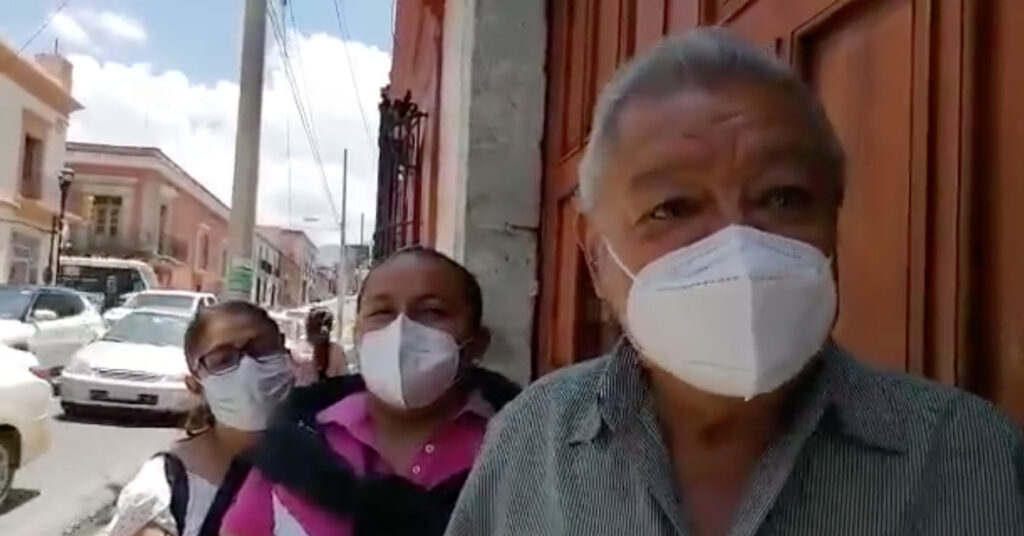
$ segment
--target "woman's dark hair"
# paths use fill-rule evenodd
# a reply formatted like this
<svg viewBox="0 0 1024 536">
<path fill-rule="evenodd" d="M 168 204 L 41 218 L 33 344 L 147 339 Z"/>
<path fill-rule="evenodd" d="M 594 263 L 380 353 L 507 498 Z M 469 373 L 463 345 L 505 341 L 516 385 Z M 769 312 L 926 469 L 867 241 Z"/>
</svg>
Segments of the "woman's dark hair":
<svg viewBox="0 0 1024 536">
<path fill-rule="evenodd" d="M 200 310 L 194 317 L 187 328 L 184 337 L 184 349 L 187 359 L 191 361 L 200 342 L 205 335 L 211 321 L 215 318 L 222 316 L 239 316 L 247 318 L 266 328 L 280 335 L 280 330 L 277 324 L 269 315 L 266 310 L 252 303 L 241 300 L 230 300 Z M 207 403 L 203 400 L 197 408 L 186 417 L 183 427 L 188 437 L 194 437 L 210 429 L 215 423 L 214 417 Z"/>
<path fill-rule="evenodd" d="M 366 275 L 357 295 L 357 308 L 361 307 L 364 291 L 375 270 L 397 258 L 405 256 L 415 256 L 420 258 L 439 262 L 453 269 L 458 275 L 462 286 L 463 296 L 470 308 L 471 318 L 471 326 L 475 329 L 482 327 L 483 305 L 482 290 L 478 280 L 466 267 L 442 253 L 432 248 L 417 245 L 403 248 L 394 252 L 383 261 L 373 266 Z"/>
<path fill-rule="evenodd" d="M 330 341 L 330 334 L 333 324 L 333 314 L 326 308 L 314 308 L 308 313 L 305 324 L 307 339 L 313 347 L 313 359 L 320 379 L 326 377 L 331 348 Z"/>
</svg>

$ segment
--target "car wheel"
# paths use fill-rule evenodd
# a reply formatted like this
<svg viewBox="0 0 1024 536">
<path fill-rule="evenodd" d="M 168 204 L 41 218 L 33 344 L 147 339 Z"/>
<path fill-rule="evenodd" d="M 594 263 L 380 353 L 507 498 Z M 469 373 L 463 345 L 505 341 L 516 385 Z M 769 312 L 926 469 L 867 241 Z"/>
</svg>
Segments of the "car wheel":
<svg viewBox="0 0 1024 536">
<path fill-rule="evenodd" d="M 11 490 L 13 483 L 15 471 L 16 439 L 9 434 L 2 434 L 0 437 L 0 505 L 4 504 Z"/>
<path fill-rule="evenodd" d="M 72 418 L 72 419 L 77 418 L 83 417 L 85 413 L 84 408 L 78 405 L 69 403 L 62 403 L 61 405 L 65 417 Z"/>
</svg>

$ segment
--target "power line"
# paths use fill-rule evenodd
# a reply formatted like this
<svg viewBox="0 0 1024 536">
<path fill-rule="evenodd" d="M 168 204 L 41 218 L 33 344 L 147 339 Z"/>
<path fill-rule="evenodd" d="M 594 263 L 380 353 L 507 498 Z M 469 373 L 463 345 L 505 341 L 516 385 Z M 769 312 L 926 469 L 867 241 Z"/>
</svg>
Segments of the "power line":
<svg viewBox="0 0 1024 536">
<path fill-rule="evenodd" d="M 348 43 L 350 38 L 345 20 L 344 11 L 338 0 L 332 0 L 338 24 L 342 37 L 343 49 L 346 57 L 348 69 L 352 83 L 356 101 L 367 137 L 368 142 L 372 143 L 373 139 L 367 118 L 361 99 L 359 92 L 359 87 L 354 72 L 353 62 L 349 52 Z"/>
<path fill-rule="evenodd" d="M 397 11 L 397 7 L 396 0 L 392 0 L 391 3 L 391 12 L 390 10 L 391 22 L 392 46 L 393 48 L 396 37 Z"/>
<path fill-rule="evenodd" d="M 334 219 L 338 221 L 338 211 L 331 193 L 322 158 L 318 139 L 307 110 L 300 95 L 289 53 L 285 45 L 285 36 L 279 20 L 275 11 L 271 8 L 268 12 L 274 37 L 278 45 L 278 49 L 282 59 L 284 70 L 300 120 L 304 130 L 320 175 L 321 182 L 327 196 Z"/>
<path fill-rule="evenodd" d="M 19 49 L 18 54 L 24 52 L 31 43 L 49 26 L 56 16 L 66 8 L 70 1 L 71 0 L 63 0 L 58 6 L 44 21 Z"/>
<path fill-rule="evenodd" d="M 301 85 L 302 92 L 305 98 L 305 105 L 307 110 L 310 114 L 310 122 L 315 132 L 320 132 L 316 127 L 316 117 L 311 113 L 312 108 L 309 95 L 309 85 L 306 76 L 306 72 L 304 64 L 301 43 L 295 46 L 295 55 L 297 56 L 300 75 L 302 84 Z M 293 9 L 294 3 L 288 3 L 287 0 L 283 0 L 287 6 L 293 30 L 301 37 L 301 32 L 299 32 Z M 285 18 L 282 14 L 282 20 Z"/>
</svg>

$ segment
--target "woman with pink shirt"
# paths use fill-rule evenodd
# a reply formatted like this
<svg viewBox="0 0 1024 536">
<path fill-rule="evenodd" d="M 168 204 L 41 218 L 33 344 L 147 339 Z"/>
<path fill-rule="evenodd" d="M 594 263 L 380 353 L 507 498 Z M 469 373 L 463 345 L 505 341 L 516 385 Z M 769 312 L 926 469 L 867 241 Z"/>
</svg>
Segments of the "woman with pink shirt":
<svg viewBox="0 0 1024 536">
<path fill-rule="evenodd" d="M 417 247 L 401 250 L 377 266 L 366 276 L 358 301 L 355 335 L 361 375 L 330 378 L 308 387 L 296 389 L 267 430 L 253 461 L 255 465 L 223 522 L 221 536 L 290 536 L 441 535 L 462 485 L 481 444 L 489 418 L 519 392 L 517 386 L 503 377 L 476 366 L 490 342 L 490 333 L 482 324 L 482 292 L 474 276 L 459 264 L 435 250 Z"/>
</svg>

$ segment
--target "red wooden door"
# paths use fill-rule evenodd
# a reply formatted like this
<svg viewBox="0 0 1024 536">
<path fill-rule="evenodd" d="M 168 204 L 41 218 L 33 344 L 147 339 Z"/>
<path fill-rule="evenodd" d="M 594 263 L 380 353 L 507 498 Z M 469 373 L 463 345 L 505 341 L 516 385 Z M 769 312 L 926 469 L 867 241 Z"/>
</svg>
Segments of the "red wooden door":
<svg viewBox="0 0 1024 536">
<path fill-rule="evenodd" d="M 1024 92 L 1024 65 L 1017 57 L 1024 46 L 1024 3 L 1013 0 L 718 0 L 552 0 L 549 52 L 549 88 L 542 240 L 542 279 L 538 331 L 538 369 L 542 371 L 574 361 L 580 348 L 605 344 L 591 322 L 601 322 L 602 314 L 594 314 L 592 294 L 579 283 L 585 276 L 571 230 L 575 214 L 571 204 L 578 150 L 585 139 L 594 94 L 618 63 L 655 43 L 666 32 L 686 30 L 700 24 L 724 24 L 793 63 L 818 93 L 848 153 L 847 199 L 841 214 L 838 269 L 841 306 L 835 336 L 861 359 L 891 370 L 904 370 L 967 387 L 993 399 L 1024 421 L 1024 235 L 1024 212 L 1015 208 L 1024 195 L 1024 161 L 1014 153 L 1024 135 L 1024 108 L 1015 98 Z"/>
</svg>

